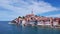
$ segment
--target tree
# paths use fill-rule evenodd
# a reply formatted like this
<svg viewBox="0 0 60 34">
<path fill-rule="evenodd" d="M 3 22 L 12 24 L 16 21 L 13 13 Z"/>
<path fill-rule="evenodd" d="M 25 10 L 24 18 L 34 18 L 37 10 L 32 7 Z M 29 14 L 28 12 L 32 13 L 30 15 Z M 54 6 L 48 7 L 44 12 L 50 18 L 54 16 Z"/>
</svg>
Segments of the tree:
<svg viewBox="0 0 60 34">
<path fill-rule="evenodd" d="M 23 16 L 22 18 L 24 19 L 26 17 Z"/>
<path fill-rule="evenodd" d="M 20 15 L 18 18 L 22 18 Z"/>
</svg>

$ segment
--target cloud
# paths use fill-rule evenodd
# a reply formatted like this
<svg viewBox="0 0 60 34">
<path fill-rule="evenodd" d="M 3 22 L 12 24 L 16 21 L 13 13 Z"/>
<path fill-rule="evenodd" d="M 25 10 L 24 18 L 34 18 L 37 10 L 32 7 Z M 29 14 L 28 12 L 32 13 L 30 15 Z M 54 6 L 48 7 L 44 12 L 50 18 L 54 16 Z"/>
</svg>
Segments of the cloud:
<svg viewBox="0 0 60 34">
<path fill-rule="evenodd" d="M 36 2 L 32 0 L 30 0 L 30 2 L 27 0 L 26 1 L 20 0 L 12 0 L 14 1 L 10 0 L 11 1 L 8 0 L 4 0 L 6 1 L 2 1 L 0 5 L 1 6 L 7 9 L 11 10 L 15 12 L 20 13 L 20 11 L 22 11 L 24 12 L 28 10 L 29 11 L 31 11 L 33 8 L 34 12 L 36 12 L 40 13 L 38 12 L 42 13 L 50 11 L 58 10 L 58 8 L 54 7 L 50 4 L 46 2 L 42 1 L 38 2 Z M 18 3 L 19 7 L 16 6 Z M 27 3 L 27 1 L 28 1 L 28 2 Z M 31 4 L 30 5 L 30 3 L 31 3 Z M 16 4 L 16 5 L 15 6 L 15 4 Z M 23 11 L 23 10 L 24 10 L 25 11 Z"/>
<path fill-rule="evenodd" d="M 60 14 L 55 14 L 57 15 L 50 15 L 45 17 L 59 17 L 60 19 Z"/>
<path fill-rule="evenodd" d="M 51 12 L 47 12 L 40 14 L 36 14 L 42 16 L 47 16 L 52 15 L 60 14 L 60 11 L 49 11 Z M 53 17 L 54 16 L 52 16 L 52 17 Z"/>
<path fill-rule="evenodd" d="M 37 0 L 0 0 L 0 7 L 2 7 L 7 10 L 6 11 L 3 11 L 6 12 L 7 11 L 7 13 L 4 13 L 3 15 L 5 14 L 5 16 L 2 16 L 2 17 L 6 17 L 7 18 L 8 16 L 12 16 L 8 18 L 13 18 L 13 17 L 15 18 L 18 17 L 20 15 L 20 16 L 23 16 L 27 14 L 30 14 L 31 13 L 31 11 L 34 11 L 34 14 L 36 14 L 39 13 L 42 14 L 42 13 L 50 12 L 50 11 L 57 11 L 57 10 L 60 10 L 60 8 L 58 8 L 51 5 L 50 3 L 44 2 L 43 0 L 40 1 L 37 1 Z M 4 12 L 0 11 L 0 14 L 2 14 Z M 7 15 L 7 14 L 9 14 Z M 0 17 L 0 18 L 2 18 Z M 33 10 L 32 10 L 33 9 Z M 2 13 L 1 12 L 2 12 Z M 11 13 L 10 12 L 11 12 Z M 1 15 L 0 15 L 1 16 Z M 7 17 L 6 17 L 7 16 Z"/>
</svg>

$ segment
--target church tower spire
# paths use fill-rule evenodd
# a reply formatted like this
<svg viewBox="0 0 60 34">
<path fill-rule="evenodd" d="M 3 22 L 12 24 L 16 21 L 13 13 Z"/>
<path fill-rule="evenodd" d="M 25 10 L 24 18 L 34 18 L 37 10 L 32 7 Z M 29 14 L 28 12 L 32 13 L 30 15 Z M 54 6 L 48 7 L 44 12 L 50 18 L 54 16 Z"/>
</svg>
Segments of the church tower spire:
<svg viewBox="0 0 60 34">
<path fill-rule="evenodd" d="M 33 10 L 32 8 L 31 14 L 35 14 L 33 12 Z"/>
</svg>

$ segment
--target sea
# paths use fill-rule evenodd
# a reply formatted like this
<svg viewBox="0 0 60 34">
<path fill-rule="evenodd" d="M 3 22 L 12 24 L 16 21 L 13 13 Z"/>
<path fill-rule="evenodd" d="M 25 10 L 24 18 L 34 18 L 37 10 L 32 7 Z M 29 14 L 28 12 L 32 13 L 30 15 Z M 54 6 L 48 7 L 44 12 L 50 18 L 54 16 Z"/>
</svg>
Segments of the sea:
<svg viewBox="0 0 60 34">
<path fill-rule="evenodd" d="M 41 27 L 37 27 L 33 26 L 35 27 L 31 26 L 23 26 L 17 25 L 7 24 L 11 21 L 0 21 L 0 34 L 60 34 L 60 29 L 54 28 L 47 28 Z"/>
</svg>

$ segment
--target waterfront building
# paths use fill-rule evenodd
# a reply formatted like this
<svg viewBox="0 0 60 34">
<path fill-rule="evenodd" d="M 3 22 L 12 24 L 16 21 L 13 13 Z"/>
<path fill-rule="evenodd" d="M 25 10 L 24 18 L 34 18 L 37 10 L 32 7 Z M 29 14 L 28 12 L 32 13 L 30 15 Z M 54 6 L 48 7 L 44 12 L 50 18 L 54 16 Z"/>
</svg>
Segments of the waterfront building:
<svg viewBox="0 0 60 34">
<path fill-rule="evenodd" d="M 54 18 L 50 17 L 38 16 L 33 14 L 33 10 L 31 14 L 28 14 L 22 18 L 22 17 L 19 16 L 19 17 L 14 20 L 19 24 L 26 25 L 31 24 L 32 26 L 35 25 L 44 25 L 45 27 L 45 25 L 53 27 L 53 26 L 60 25 L 60 18 Z"/>
</svg>

